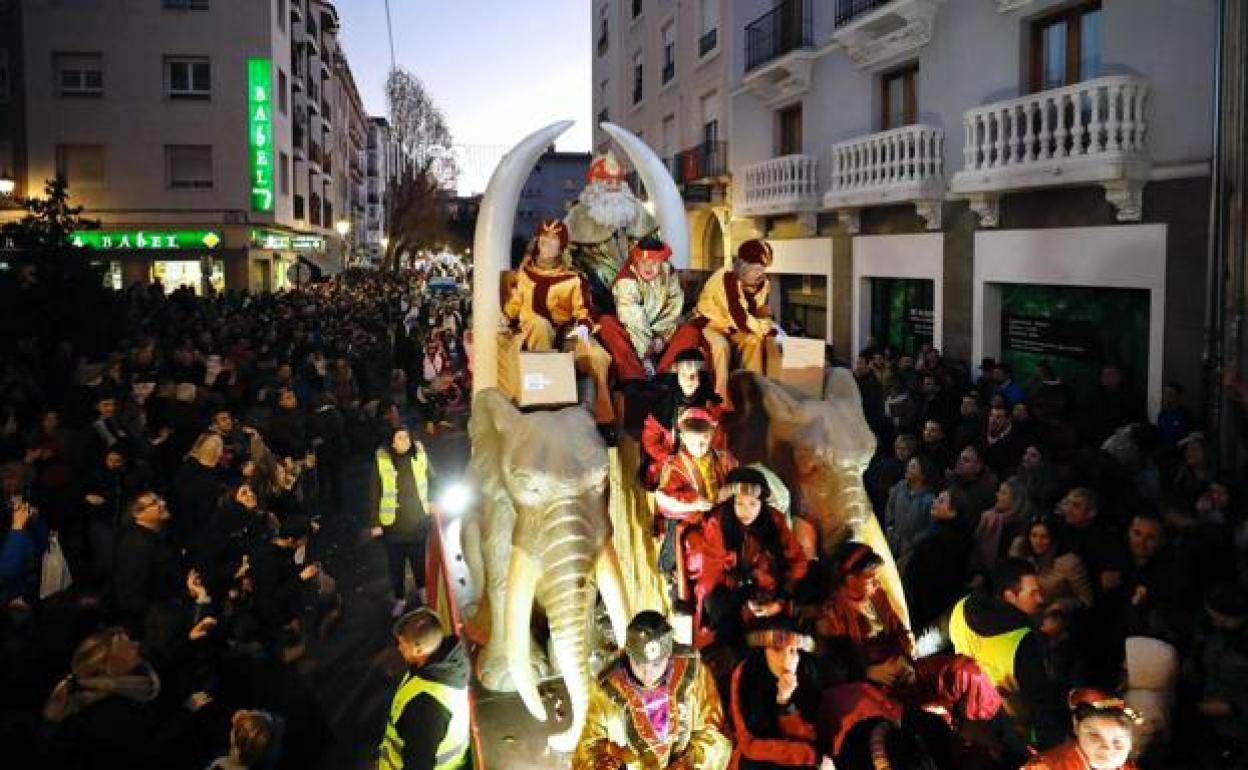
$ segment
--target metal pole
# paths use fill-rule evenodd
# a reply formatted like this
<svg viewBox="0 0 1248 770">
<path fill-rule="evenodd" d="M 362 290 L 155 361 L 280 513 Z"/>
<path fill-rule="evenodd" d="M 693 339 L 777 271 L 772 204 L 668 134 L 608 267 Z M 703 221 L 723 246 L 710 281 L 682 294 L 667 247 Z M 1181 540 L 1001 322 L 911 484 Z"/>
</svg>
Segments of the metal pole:
<svg viewBox="0 0 1248 770">
<path fill-rule="evenodd" d="M 391 66 L 391 71 L 395 70 L 396 66 L 391 16 L 389 0 L 385 0 L 385 8 L 389 43 Z"/>
<path fill-rule="evenodd" d="M 1205 363 L 1204 382 L 1205 409 L 1209 428 L 1220 437 L 1222 433 L 1222 382 L 1225 281 L 1224 238 L 1223 143 L 1224 132 L 1223 117 L 1223 83 L 1226 42 L 1227 0 L 1220 0 L 1217 48 L 1215 55 L 1212 152 L 1210 188 L 1207 275 L 1207 302 L 1205 322 L 1204 359 Z"/>
</svg>

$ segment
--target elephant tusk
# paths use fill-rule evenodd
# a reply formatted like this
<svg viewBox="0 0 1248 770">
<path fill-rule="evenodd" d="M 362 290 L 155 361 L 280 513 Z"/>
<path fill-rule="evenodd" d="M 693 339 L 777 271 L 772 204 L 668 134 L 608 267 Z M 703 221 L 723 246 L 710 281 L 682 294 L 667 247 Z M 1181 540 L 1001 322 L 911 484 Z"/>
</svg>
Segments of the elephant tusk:
<svg viewBox="0 0 1248 770">
<path fill-rule="evenodd" d="M 497 384 L 497 332 L 500 316 L 499 295 L 500 273 L 509 266 L 509 256 L 515 213 L 522 189 L 539 157 L 574 122 L 560 121 L 530 134 L 503 157 L 490 179 L 479 210 L 473 245 L 474 269 L 473 275 L 474 393 Z"/>
<path fill-rule="evenodd" d="M 688 220 L 683 201 L 673 179 L 663 163 L 648 145 L 629 131 L 610 122 L 601 122 L 600 127 L 615 140 L 630 160 L 655 207 L 655 214 L 663 239 L 672 249 L 670 260 L 673 267 L 679 269 L 688 269 L 690 265 L 690 240 Z"/>
<path fill-rule="evenodd" d="M 622 646 L 626 635 L 627 625 L 631 615 L 623 585 L 622 572 L 617 552 L 609 539 L 598 557 L 595 565 L 598 587 L 609 616 L 617 644 Z"/>
<path fill-rule="evenodd" d="M 546 722 L 546 711 L 534 682 L 530 654 L 531 635 L 530 628 L 530 618 L 537 584 L 541 570 L 539 563 L 522 549 L 513 547 L 507 575 L 508 592 L 504 628 L 508 667 L 514 684 L 526 707 L 533 717 L 539 721 Z"/>
</svg>

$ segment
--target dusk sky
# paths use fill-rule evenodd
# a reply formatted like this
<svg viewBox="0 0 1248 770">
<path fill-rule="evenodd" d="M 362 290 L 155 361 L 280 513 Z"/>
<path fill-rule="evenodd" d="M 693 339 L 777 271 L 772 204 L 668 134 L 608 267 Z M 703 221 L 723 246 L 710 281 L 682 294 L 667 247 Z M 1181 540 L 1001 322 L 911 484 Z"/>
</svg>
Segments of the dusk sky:
<svg viewBox="0 0 1248 770">
<path fill-rule="evenodd" d="M 557 144 L 560 150 L 588 150 L 591 143 L 591 63 L 590 4 L 584 0 L 542 0 L 533 3 L 510 0 L 390 0 L 396 63 L 419 76 L 447 118 L 456 145 L 481 146 L 461 163 L 465 173 L 460 183 L 461 192 L 481 192 L 500 151 L 486 148 L 508 148 L 537 128 L 564 118 L 578 121 Z M 384 0 L 340 0 L 337 5 L 342 24 L 342 41 L 367 110 L 372 114 L 385 114 L 384 81 L 390 65 Z"/>
</svg>

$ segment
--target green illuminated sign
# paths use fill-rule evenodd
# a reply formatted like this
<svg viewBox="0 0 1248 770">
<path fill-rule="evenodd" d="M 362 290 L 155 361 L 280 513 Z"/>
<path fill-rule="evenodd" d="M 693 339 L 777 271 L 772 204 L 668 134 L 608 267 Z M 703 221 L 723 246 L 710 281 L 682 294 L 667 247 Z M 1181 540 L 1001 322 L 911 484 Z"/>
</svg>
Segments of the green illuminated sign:
<svg viewBox="0 0 1248 770">
<path fill-rule="evenodd" d="M 272 212 L 274 207 L 275 183 L 272 126 L 272 112 L 271 61 L 266 58 L 248 59 L 248 120 L 251 182 L 250 189 L 252 212 Z"/>
<path fill-rule="evenodd" d="M 69 239 L 72 246 L 98 250 L 164 250 L 187 249 L 216 249 L 222 241 L 221 235 L 214 231 L 201 230 L 187 231 L 160 231 L 138 230 L 136 231 L 75 231 L 70 234 Z"/>
<path fill-rule="evenodd" d="M 314 235 L 291 234 L 276 231 L 252 229 L 251 234 L 251 241 L 254 246 L 262 249 L 308 251 L 315 251 L 324 249 L 324 238 Z"/>
</svg>

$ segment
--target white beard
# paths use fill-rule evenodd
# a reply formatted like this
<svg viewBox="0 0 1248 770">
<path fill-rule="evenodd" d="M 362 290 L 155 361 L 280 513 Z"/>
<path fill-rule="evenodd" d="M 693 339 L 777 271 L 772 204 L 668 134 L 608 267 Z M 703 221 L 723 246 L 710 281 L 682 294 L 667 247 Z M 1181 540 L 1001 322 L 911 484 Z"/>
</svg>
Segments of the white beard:
<svg viewBox="0 0 1248 770">
<path fill-rule="evenodd" d="M 632 223 L 639 216 L 640 203 L 625 184 L 617 190 L 608 189 L 603 182 L 593 182 L 584 187 L 579 196 L 579 201 L 587 207 L 589 217 L 599 224 L 614 229 L 621 229 Z"/>
</svg>

